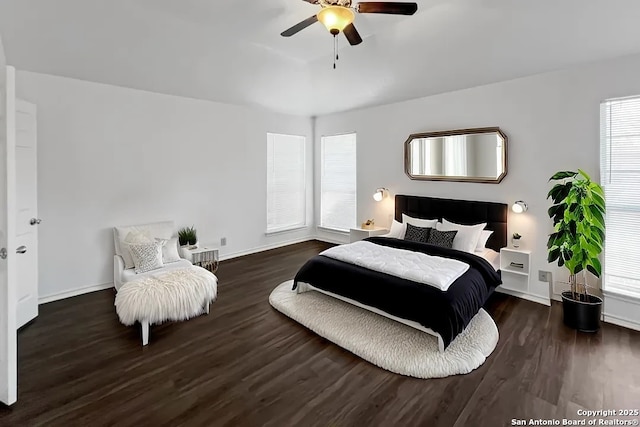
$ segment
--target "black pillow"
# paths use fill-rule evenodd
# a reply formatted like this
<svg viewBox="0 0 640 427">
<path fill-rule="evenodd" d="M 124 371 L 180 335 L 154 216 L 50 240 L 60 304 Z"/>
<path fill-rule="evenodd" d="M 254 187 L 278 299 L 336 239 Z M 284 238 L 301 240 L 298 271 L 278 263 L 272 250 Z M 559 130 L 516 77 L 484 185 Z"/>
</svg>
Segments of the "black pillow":
<svg viewBox="0 0 640 427">
<path fill-rule="evenodd" d="M 457 230 L 451 231 L 440 231 L 433 228 L 429 234 L 427 243 L 437 246 L 448 248 L 452 248 L 454 239 L 457 233 Z"/>
<path fill-rule="evenodd" d="M 430 232 L 433 229 L 426 227 L 427 228 L 419 227 L 415 226 L 411 224 L 407 224 L 407 227 L 404 239 L 406 240 L 427 243 L 429 238 Z"/>
</svg>

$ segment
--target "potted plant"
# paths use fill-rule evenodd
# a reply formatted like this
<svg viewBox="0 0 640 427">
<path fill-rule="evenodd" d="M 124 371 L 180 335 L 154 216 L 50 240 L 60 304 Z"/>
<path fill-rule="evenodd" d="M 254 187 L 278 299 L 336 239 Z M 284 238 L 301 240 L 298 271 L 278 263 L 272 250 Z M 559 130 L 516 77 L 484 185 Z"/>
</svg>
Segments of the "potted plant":
<svg viewBox="0 0 640 427">
<path fill-rule="evenodd" d="M 513 233 L 512 238 L 512 244 L 514 248 L 519 248 L 520 246 L 520 240 L 522 236 L 518 233 Z"/>
<path fill-rule="evenodd" d="M 187 227 L 181 228 L 178 232 L 178 237 L 180 246 L 184 246 L 188 245 L 193 246 L 197 244 L 197 234 L 195 229 L 192 225 L 191 227 Z"/>
<path fill-rule="evenodd" d="M 557 262 L 560 267 L 565 266 L 569 272 L 570 291 L 562 292 L 563 316 L 566 325 L 582 331 L 595 332 L 600 326 L 602 299 L 588 293 L 587 280 L 587 271 L 600 278 L 602 269 L 599 257 L 603 249 L 605 234 L 605 208 L 604 191 L 600 185 L 592 181 L 586 173 L 579 168 L 578 172 L 568 171 L 557 172 L 549 181 L 561 181 L 552 187 L 547 197 L 554 201 L 547 213 L 554 223 L 554 232 L 550 235 L 547 243 L 548 255 L 548 262 Z M 583 283 L 578 283 L 578 275 L 582 271 Z"/>
</svg>

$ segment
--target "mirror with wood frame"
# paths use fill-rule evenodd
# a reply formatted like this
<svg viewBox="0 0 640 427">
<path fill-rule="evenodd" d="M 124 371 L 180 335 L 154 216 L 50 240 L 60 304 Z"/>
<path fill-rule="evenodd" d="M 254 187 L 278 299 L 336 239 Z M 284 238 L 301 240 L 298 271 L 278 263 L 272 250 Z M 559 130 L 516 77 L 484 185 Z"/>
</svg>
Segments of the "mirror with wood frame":
<svg viewBox="0 0 640 427">
<path fill-rule="evenodd" d="M 479 128 L 411 134 L 405 143 L 404 152 L 405 172 L 412 180 L 429 180 L 486 183 L 500 183 L 507 173 L 507 136 L 497 127 Z"/>
</svg>

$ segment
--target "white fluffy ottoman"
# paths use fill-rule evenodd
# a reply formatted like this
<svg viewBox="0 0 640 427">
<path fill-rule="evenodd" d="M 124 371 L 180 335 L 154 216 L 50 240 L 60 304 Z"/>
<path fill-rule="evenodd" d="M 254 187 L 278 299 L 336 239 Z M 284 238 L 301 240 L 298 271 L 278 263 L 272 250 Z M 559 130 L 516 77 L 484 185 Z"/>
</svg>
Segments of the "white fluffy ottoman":
<svg viewBox="0 0 640 427">
<path fill-rule="evenodd" d="M 138 321 L 142 326 L 142 335 L 143 345 L 148 345 L 149 325 L 170 321 L 182 321 L 209 312 L 209 304 L 215 300 L 217 295 L 217 277 L 206 269 L 196 266 L 173 270 L 155 275 L 141 278 L 124 284 L 116 294 L 115 303 L 116 310 L 121 322 L 128 327 Z"/>
</svg>

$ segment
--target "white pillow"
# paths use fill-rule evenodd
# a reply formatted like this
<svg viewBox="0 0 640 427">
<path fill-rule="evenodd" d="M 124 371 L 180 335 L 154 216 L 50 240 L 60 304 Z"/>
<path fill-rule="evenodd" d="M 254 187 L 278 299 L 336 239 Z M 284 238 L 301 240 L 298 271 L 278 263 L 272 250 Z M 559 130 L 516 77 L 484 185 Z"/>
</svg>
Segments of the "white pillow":
<svg viewBox="0 0 640 427">
<path fill-rule="evenodd" d="M 135 230 L 130 232 L 125 236 L 124 241 L 125 243 L 130 244 L 134 243 L 137 244 L 148 243 L 152 243 L 154 240 L 150 235 L 148 231 L 142 230 Z"/>
<path fill-rule="evenodd" d="M 161 239 L 156 239 L 156 240 L 165 242 L 162 248 L 162 262 L 165 264 L 180 261 L 181 258 L 178 252 L 178 240 L 177 236 L 167 240 Z"/>
<path fill-rule="evenodd" d="M 166 222 L 161 222 L 128 226 L 122 226 L 114 227 L 115 249 L 115 253 L 123 258 L 126 270 L 134 267 L 134 263 L 127 244 L 126 239 L 130 232 L 138 233 L 142 233 L 149 238 L 149 241 L 153 241 L 153 238 L 170 239 L 173 235 L 174 224 L 173 221 L 164 221 Z"/>
<path fill-rule="evenodd" d="M 136 274 L 142 273 L 163 267 L 162 254 L 163 240 L 155 241 L 149 243 L 129 243 L 128 247 L 133 259 Z"/>
<path fill-rule="evenodd" d="M 435 228 L 438 221 L 437 219 L 429 220 L 431 219 L 424 219 L 414 218 L 409 216 L 405 214 L 402 214 L 402 223 L 405 224 L 410 224 L 418 227 L 427 228 Z M 406 225 L 405 226 L 406 231 Z"/>
<path fill-rule="evenodd" d="M 493 231 L 489 230 L 482 230 L 476 247 L 475 250 L 478 251 L 482 251 L 486 248 L 486 244 Z"/>
<path fill-rule="evenodd" d="M 453 249 L 471 253 L 475 251 L 480 235 L 487 223 L 483 223 L 469 226 L 450 222 L 443 218 L 443 222 L 437 224 L 436 229 L 440 231 L 451 231 L 455 230 L 458 231 L 453 242 Z"/>
<path fill-rule="evenodd" d="M 397 221 L 394 219 L 391 226 L 390 232 L 382 236 L 383 237 L 393 238 L 400 239 L 404 239 L 404 238 L 406 231 L 406 225 L 405 223 L 401 223 Z"/>
</svg>

